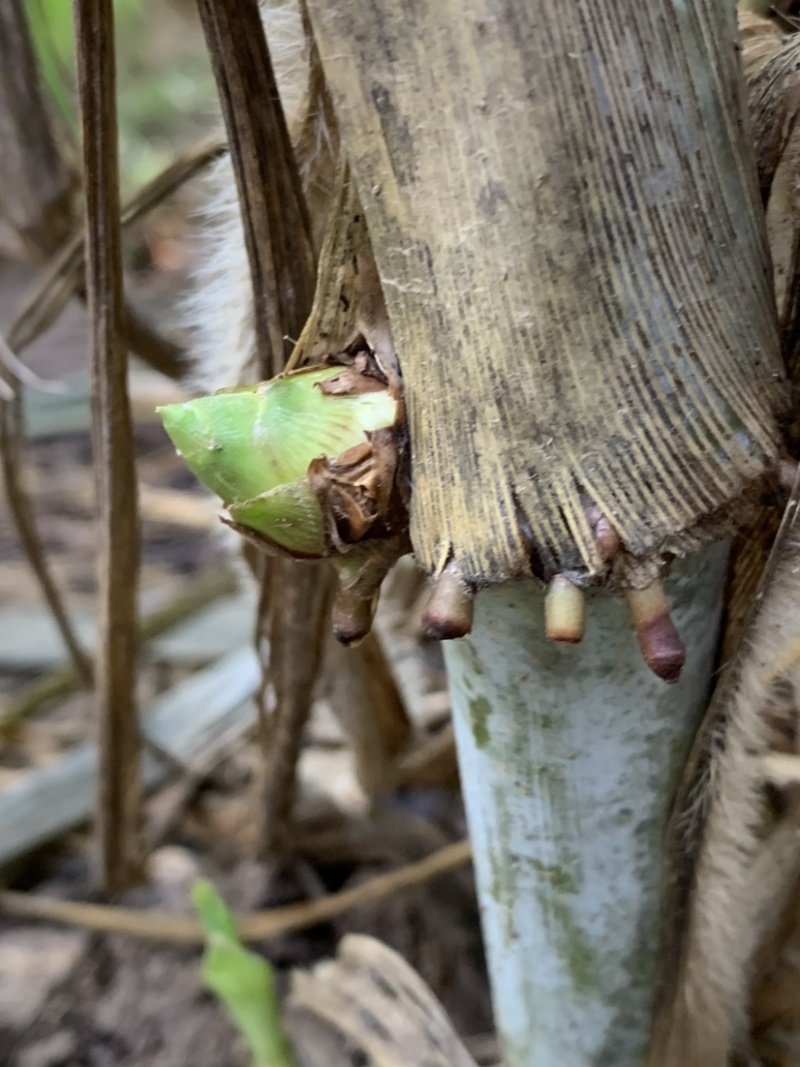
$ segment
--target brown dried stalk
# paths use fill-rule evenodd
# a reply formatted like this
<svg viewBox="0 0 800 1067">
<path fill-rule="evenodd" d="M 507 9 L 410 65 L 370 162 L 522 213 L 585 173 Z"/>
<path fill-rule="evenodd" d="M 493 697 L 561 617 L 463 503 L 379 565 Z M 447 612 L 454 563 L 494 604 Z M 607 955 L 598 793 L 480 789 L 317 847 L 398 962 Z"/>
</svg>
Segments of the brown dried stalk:
<svg viewBox="0 0 800 1067">
<path fill-rule="evenodd" d="M 284 832 L 290 817 L 295 794 L 297 767 L 305 725 L 309 716 L 315 683 L 321 666 L 332 586 L 327 569 L 293 564 L 285 560 L 271 560 L 269 570 L 270 657 L 269 662 L 269 677 L 275 693 L 276 705 L 264 738 L 265 763 L 260 812 L 260 835 L 262 848 L 268 851 L 287 843 Z"/>
<path fill-rule="evenodd" d="M 394 892 L 417 885 L 456 869 L 471 860 L 471 848 L 468 841 L 461 841 L 446 846 L 418 861 L 375 877 L 360 885 L 311 901 L 274 908 L 255 914 L 237 916 L 237 928 L 243 941 L 259 941 L 332 919 L 351 908 L 370 904 Z M 199 921 L 189 915 L 152 910 L 144 911 L 45 898 L 22 893 L 5 891 L 0 893 L 0 910 L 15 916 L 67 924 L 106 933 L 117 933 L 165 942 L 196 945 L 204 942 L 204 933 Z"/>
<path fill-rule="evenodd" d="M 253 306 L 259 375 L 266 380 L 285 368 L 287 338 L 298 338 L 314 301 L 315 257 L 303 189 L 262 28 L 257 0 L 197 0 L 222 104 L 239 194 L 253 289 Z M 268 729 L 262 730 L 265 752 L 261 842 L 264 848 L 274 847 L 291 809 L 299 751 L 321 657 L 323 629 L 330 602 L 331 577 L 327 570 L 307 570 L 285 560 L 273 560 L 261 570 L 262 602 L 268 610 L 259 613 L 256 642 L 260 647 L 262 627 L 268 629 L 270 641 L 269 671 L 277 703 Z"/>
<path fill-rule="evenodd" d="M 99 759 L 96 813 L 100 880 L 106 892 L 122 889 L 140 879 L 142 871 L 141 808 L 139 766 L 139 739 L 135 697 L 137 630 L 136 592 L 139 558 L 139 535 L 130 407 L 127 391 L 127 351 L 124 334 L 113 14 L 112 0 L 74 0 L 82 126 L 86 206 L 87 290 L 92 327 L 93 439 L 99 518 L 98 658 L 95 677 Z"/>
<path fill-rule="evenodd" d="M 332 637 L 327 641 L 322 676 L 323 692 L 346 735 L 353 754 L 357 779 L 365 795 L 372 797 L 387 789 L 395 775 L 395 760 L 410 738 L 411 726 L 406 709 L 378 637 L 372 632 L 357 647 L 345 648 Z"/>
</svg>

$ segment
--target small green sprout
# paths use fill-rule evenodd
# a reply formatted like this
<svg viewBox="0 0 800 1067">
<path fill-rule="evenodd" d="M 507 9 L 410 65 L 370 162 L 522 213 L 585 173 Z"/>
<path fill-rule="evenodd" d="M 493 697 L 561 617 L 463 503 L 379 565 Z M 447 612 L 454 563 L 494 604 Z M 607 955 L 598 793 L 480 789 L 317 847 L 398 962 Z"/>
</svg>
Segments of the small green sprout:
<svg viewBox="0 0 800 1067">
<path fill-rule="evenodd" d="M 321 558 L 328 554 L 323 509 L 307 475 L 311 464 L 322 457 L 332 461 L 349 450 L 366 444 L 370 433 L 394 426 L 399 406 L 391 391 L 376 381 L 339 366 L 306 368 L 257 385 L 242 387 L 159 409 L 166 431 L 189 467 L 205 485 L 221 497 L 233 523 L 262 535 L 270 543 L 299 558 Z"/>
<path fill-rule="evenodd" d="M 201 879 L 195 882 L 192 889 L 192 901 L 206 933 L 206 947 L 203 965 L 203 976 L 208 987 L 222 1003 L 251 1050 L 253 1067 L 298 1067 L 292 1048 L 282 1024 L 272 968 L 265 959 L 247 950 L 240 942 L 234 917 L 215 888 L 209 881 Z"/>
</svg>

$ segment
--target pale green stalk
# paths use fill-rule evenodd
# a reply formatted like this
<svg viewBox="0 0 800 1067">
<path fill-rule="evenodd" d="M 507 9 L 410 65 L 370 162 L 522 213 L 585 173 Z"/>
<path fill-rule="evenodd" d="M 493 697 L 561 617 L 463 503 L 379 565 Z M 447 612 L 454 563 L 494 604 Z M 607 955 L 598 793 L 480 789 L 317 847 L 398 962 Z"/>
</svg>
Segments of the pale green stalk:
<svg viewBox="0 0 800 1067">
<path fill-rule="evenodd" d="M 445 644 L 462 778 L 472 840 L 497 1025 L 509 1067 L 642 1067 L 648 1040 L 655 976 L 664 827 L 682 762 L 707 701 L 722 601 L 726 549 L 717 545 L 699 556 L 675 565 L 667 584 L 673 618 L 688 650 L 687 662 L 679 682 L 669 687 L 643 665 L 624 602 L 602 593 L 589 597 L 587 633 L 581 646 L 561 646 L 545 639 L 542 594 L 528 582 L 490 588 L 478 595 L 471 636 Z"/>
</svg>

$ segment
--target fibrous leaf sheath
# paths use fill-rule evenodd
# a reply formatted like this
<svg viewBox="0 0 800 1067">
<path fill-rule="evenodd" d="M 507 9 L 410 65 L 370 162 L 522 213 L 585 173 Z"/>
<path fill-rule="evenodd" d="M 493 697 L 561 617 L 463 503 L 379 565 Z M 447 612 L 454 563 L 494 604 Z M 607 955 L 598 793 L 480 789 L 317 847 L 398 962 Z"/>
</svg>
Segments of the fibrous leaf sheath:
<svg viewBox="0 0 800 1067">
<path fill-rule="evenodd" d="M 709 1 L 679 4 L 504 3 L 409 0 L 391 5 L 359 0 L 341 6 L 310 0 L 308 7 L 381 279 L 406 392 L 413 468 L 412 542 L 423 568 L 438 575 L 451 561 L 467 583 L 477 586 L 526 574 L 568 571 L 584 582 L 608 573 L 587 513 L 596 506 L 617 532 L 625 549 L 616 565 L 627 584 L 646 585 L 664 553 L 691 551 L 745 517 L 746 503 L 775 461 L 783 376 L 755 169 L 741 106 L 734 12 Z"/>
</svg>

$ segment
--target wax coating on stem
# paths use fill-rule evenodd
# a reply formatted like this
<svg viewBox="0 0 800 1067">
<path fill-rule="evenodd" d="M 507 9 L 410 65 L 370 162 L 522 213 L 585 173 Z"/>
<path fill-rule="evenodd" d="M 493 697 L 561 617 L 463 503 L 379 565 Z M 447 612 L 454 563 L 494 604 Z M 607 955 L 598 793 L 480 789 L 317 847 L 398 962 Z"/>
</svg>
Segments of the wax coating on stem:
<svg viewBox="0 0 800 1067">
<path fill-rule="evenodd" d="M 543 595 L 529 582 L 492 587 L 476 596 L 473 633 L 444 647 L 453 700 L 455 723 L 497 1019 L 507 1067 L 642 1067 L 649 1033 L 656 960 L 663 830 L 682 762 L 706 704 L 713 667 L 727 552 L 719 545 L 675 566 L 665 584 L 674 620 L 689 652 L 680 681 L 668 687 L 643 664 L 625 602 L 602 593 L 588 596 L 586 634 L 580 646 L 557 645 L 545 637 Z"/>
</svg>

